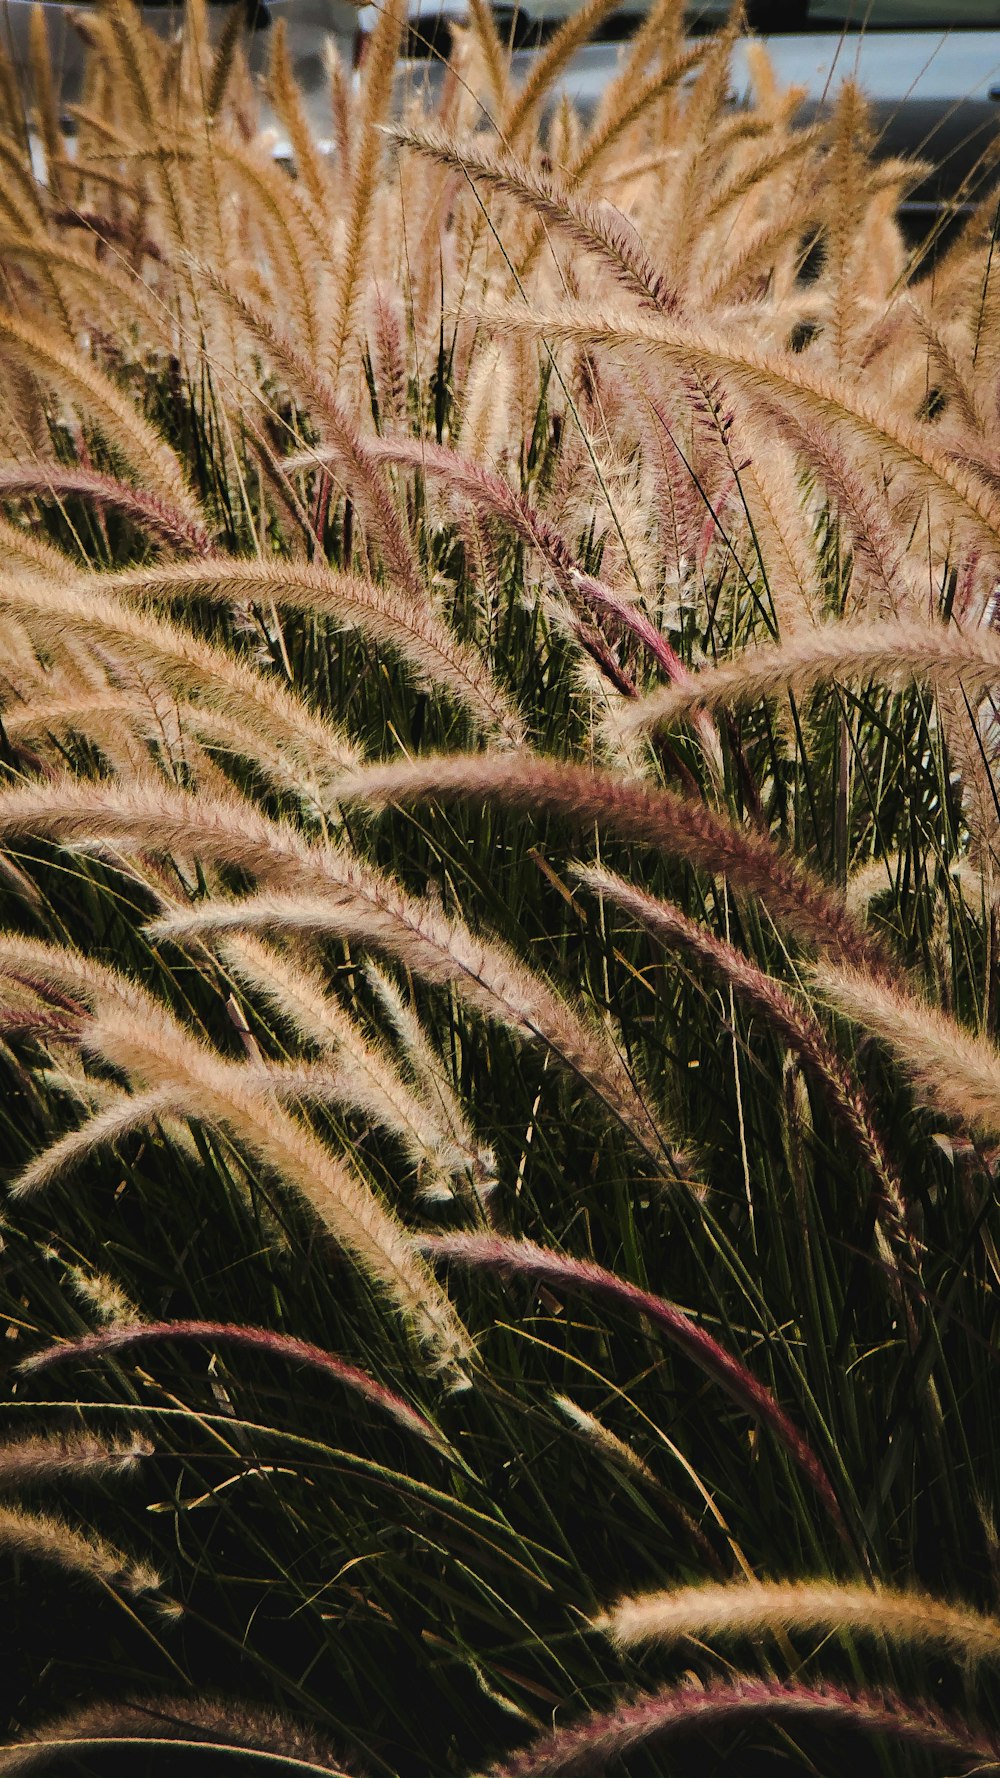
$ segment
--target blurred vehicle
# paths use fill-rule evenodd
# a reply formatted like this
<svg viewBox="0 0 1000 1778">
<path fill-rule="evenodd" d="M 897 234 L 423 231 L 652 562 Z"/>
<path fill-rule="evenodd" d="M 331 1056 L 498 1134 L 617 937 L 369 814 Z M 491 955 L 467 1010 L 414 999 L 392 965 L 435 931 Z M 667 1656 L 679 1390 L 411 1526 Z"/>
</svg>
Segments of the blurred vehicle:
<svg viewBox="0 0 1000 1778">
<path fill-rule="evenodd" d="M 933 163 L 934 173 L 908 197 L 904 210 L 914 220 L 937 214 L 944 203 L 966 205 L 978 196 L 991 175 L 991 162 L 982 163 L 1000 126 L 1000 0 L 746 0 L 749 29 L 765 39 L 780 83 L 804 88 L 803 118 L 822 112 L 848 77 L 857 80 L 872 103 L 880 153 L 925 158 Z M 375 4 L 357 9 L 349 0 L 236 0 L 245 9 L 247 49 L 252 70 L 263 73 L 267 66 L 269 33 L 277 18 L 287 19 L 293 68 L 319 139 L 329 132 L 326 42 L 332 35 L 345 61 L 358 65 L 378 13 Z M 616 70 L 622 48 L 647 11 L 650 0 L 624 0 L 592 41 L 573 55 L 553 90 L 552 104 L 565 94 L 587 115 L 593 111 Z M 467 0 L 410 0 L 408 37 L 400 72 L 400 93 L 439 87 L 455 29 L 467 23 Z M 498 0 L 492 9 L 501 37 L 508 44 L 515 83 L 525 76 L 535 54 L 574 10 L 578 0 Z M 41 0 L 56 77 L 64 105 L 78 96 L 86 51 L 72 14 L 86 15 L 91 7 Z M 28 70 L 31 0 L 0 0 L 0 38 L 17 70 Z M 686 27 L 693 38 L 720 27 L 730 9 L 724 0 L 705 0 L 687 7 Z M 143 17 L 165 35 L 180 24 L 182 0 L 144 0 Z M 745 40 L 737 44 L 733 66 L 733 103 L 744 101 L 750 89 Z M 209 0 L 210 17 L 220 23 L 228 9 L 225 0 Z M 276 154 L 287 153 L 287 144 L 278 141 Z"/>
<path fill-rule="evenodd" d="M 358 50 L 357 9 L 346 0 L 235 0 L 243 9 L 246 29 L 244 39 L 252 72 L 261 73 L 267 69 L 270 31 L 279 18 L 287 19 L 293 72 L 308 101 L 329 91 L 324 49 L 331 34 L 348 59 Z M 84 23 L 93 6 L 68 0 L 39 0 L 46 27 L 54 77 L 64 107 L 79 98 L 86 52 L 83 35 L 72 23 L 76 14 Z M 18 75 L 24 78 L 30 67 L 29 31 L 33 0 L 0 0 L 0 40 Z M 182 0 L 139 0 L 144 21 L 165 37 L 178 29 L 183 13 Z M 230 0 L 208 0 L 210 27 L 217 31 L 230 9 Z"/>
<path fill-rule="evenodd" d="M 943 202 L 969 202 L 989 177 L 989 167 L 980 165 L 1000 126 L 1000 5 L 997 0 L 747 0 L 749 29 L 765 40 L 780 83 L 805 88 L 804 118 L 822 111 L 848 77 L 857 81 L 872 103 L 880 153 L 928 159 L 935 171 L 909 198 L 905 207 L 913 217 L 938 211 Z M 586 114 L 593 111 L 617 67 L 621 47 L 648 9 L 648 0 L 628 0 L 604 25 L 598 38 L 576 53 L 556 86 L 554 99 L 565 93 Z M 464 0 L 412 0 L 406 84 L 438 83 L 454 28 L 467 20 Z M 518 6 L 496 5 L 493 14 L 510 49 L 515 80 L 525 73 L 539 45 L 548 40 L 574 8 L 573 0 L 522 0 Z M 687 29 L 694 37 L 723 24 L 729 6 L 713 1 L 688 7 Z M 734 55 L 734 103 L 748 95 L 749 75 L 744 41 Z M 374 19 L 374 7 L 360 14 L 362 30 Z"/>
</svg>

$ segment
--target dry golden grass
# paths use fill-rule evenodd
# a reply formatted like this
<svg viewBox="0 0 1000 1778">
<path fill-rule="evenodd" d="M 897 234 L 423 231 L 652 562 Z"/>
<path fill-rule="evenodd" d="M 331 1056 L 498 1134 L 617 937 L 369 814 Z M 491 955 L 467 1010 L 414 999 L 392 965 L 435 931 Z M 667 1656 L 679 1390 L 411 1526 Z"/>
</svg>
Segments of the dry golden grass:
<svg viewBox="0 0 1000 1778">
<path fill-rule="evenodd" d="M 995 1758 L 984 1670 L 997 1652 L 1000 1485 L 992 1417 L 1000 1016 L 998 650 L 1000 329 L 992 211 L 982 202 L 926 271 L 896 220 L 921 165 L 879 157 L 865 96 L 850 82 L 806 125 L 759 43 L 744 44 L 747 103 L 729 102 L 743 19 L 690 39 L 676 0 L 654 0 L 591 116 L 558 97 L 558 81 L 613 0 L 585 0 L 514 80 L 501 20 L 473 0 L 431 101 L 407 90 L 404 0 L 381 7 L 358 75 L 329 53 L 329 130 L 316 139 L 280 23 L 264 81 L 251 77 L 240 21 L 191 0 L 178 35 L 152 32 L 129 0 L 102 0 L 82 24 L 91 54 L 69 141 L 40 11 L 32 19 L 27 92 L 0 48 L 0 871 L 0 1126 L 12 1260 L 3 1305 L 16 1363 L 0 1481 L 12 1493 L 87 1481 L 92 1524 L 4 1504 L 0 1555 L 104 1587 L 116 1628 L 93 1662 L 129 1699 L 61 1715 L 51 1681 L 0 1771 L 145 1742 L 240 1751 L 310 1771 L 596 1771 L 652 1738 L 702 1727 L 734 1776 L 747 1746 L 728 1725 L 808 1720 L 838 1753 L 860 1729 L 919 1758 Z M 218 1684 L 141 1614 L 161 1567 L 224 1671 Z M 697 1680 L 639 1694 L 638 1644 L 682 1642 Z M 923 1703 L 942 1655 L 968 1669 L 969 1695 L 952 1719 Z M 875 1679 L 851 1690 L 803 1671 L 832 1639 Z M 767 1638 L 752 1671 L 720 1677 L 714 1643 Z M 348 1408 L 307 1394 L 324 1370 L 351 1385 Z M 233 1681 L 275 1703 L 274 1713 L 215 1696 Z M 49 1399 L 49 1370 L 100 1373 Z M 290 165 L 274 161 L 262 100 L 289 144 Z M 568 1699 L 596 1713 L 545 1734 Z M 723 1388 L 707 1413 L 690 1371 Z"/>
</svg>

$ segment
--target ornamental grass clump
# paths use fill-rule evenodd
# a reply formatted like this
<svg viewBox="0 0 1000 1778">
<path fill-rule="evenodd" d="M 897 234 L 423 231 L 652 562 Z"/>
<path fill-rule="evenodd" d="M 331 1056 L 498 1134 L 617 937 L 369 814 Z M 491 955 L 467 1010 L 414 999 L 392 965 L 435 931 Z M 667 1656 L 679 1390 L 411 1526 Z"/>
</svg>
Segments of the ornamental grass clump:
<svg viewBox="0 0 1000 1778">
<path fill-rule="evenodd" d="M 474 0 L 440 67 L 400 60 L 409 9 L 381 7 L 359 72 L 328 51 L 329 118 L 317 132 L 279 23 L 263 82 L 249 74 L 241 20 L 190 0 L 173 36 L 150 30 L 129 0 L 102 0 L 83 20 L 87 75 L 67 134 L 39 11 L 26 74 L 0 54 L 0 1148 L 5 1366 L 0 1538 L 9 1637 L 0 1771 L 327 1771 L 393 1778 L 591 1772 L 948 1774 L 1000 1766 L 1000 1444 L 995 1435 L 1000 1104 L 999 313 L 994 149 L 926 242 L 905 238 L 899 204 L 927 167 L 881 154 L 864 94 L 848 80 L 808 122 L 735 11 L 725 28 L 688 37 L 679 0 L 652 0 L 591 114 L 562 97 L 561 75 L 614 6 L 588 0 L 538 50 L 519 84 L 501 16 Z M 751 88 L 731 102 L 737 42 Z"/>
</svg>

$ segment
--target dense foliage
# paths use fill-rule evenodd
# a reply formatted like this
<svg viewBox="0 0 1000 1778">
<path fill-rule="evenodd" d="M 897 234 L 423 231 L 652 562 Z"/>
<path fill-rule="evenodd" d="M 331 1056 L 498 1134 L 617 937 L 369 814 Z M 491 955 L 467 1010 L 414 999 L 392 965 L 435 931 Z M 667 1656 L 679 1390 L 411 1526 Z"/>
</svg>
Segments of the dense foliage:
<svg viewBox="0 0 1000 1778">
<path fill-rule="evenodd" d="M 313 138 L 278 29 L 265 97 L 292 161 L 259 128 L 235 13 L 217 34 L 198 0 L 175 41 L 148 31 L 124 0 L 87 16 L 91 61 L 69 148 L 38 12 L 31 93 L 0 63 L 0 612 L 0 1037 L 5 1357 L 0 1558 L 7 1606 L 5 1771 L 500 1773 L 948 1773 L 1000 1763 L 1000 1442 L 996 1437 L 1000 956 L 995 600 L 1000 552 L 1000 270 L 989 194 L 939 250 L 908 247 L 895 218 L 917 166 L 877 158 L 863 97 L 848 83 L 823 121 L 804 128 L 758 47 L 747 105 L 729 104 L 732 30 L 686 43 L 676 0 L 657 0 L 592 118 L 553 98 L 564 62 L 613 7 L 592 0 L 541 50 L 520 90 L 484 0 L 442 69 L 411 93 L 396 68 L 406 5 L 387 0 L 357 81 L 331 58 L 329 142 Z"/>
</svg>

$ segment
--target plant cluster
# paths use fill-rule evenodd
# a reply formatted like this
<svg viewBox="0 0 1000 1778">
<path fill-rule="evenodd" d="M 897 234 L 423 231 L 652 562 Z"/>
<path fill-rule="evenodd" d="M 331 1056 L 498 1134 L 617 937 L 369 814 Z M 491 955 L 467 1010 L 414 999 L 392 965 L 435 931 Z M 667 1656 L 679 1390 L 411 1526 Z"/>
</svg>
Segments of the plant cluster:
<svg viewBox="0 0 1000 1778">
<path fill-rule="evenodd" d="M 9 1732 L 0 1772 L 302 1771 L 408 1778 L 573 1774 L 954 1773 L 1000 1767 L 1000 1444 L 994 1432 L 1000 1274 L 1000 825 L 994 610 L 1000 565 L 1000 269 L 988 165 L 949 241 L 908 246 L 896 214 L 918 165 L 879 158 L 864 98 L 851 84 L 809 125 L 751 46 L 752 93 L 733 107 L 731 61 L 741 24 L 688 40 L 678 0 L 655 0 L 592 117 L 558 98 L 561 70 L 615 3 L 589 0 L 538 53 L 521 87 L 485 0 L 441 67 L 399 71 L 405 0 L 385 0 L 358 79 L 331 54 L 329 141 L 313 136 L 279 26 L 263 95 L 248 76 L 237 7 L 218 33 L 198 0 L 171 39 L 149 30 L 128 0 L 100 0 L 70 141 L 37 9 L 29 92 L 0 58 L 0 901 L 0 1153 L 5 1167 L 0 1562 L 18 1633 L 3 1662 Z M 291 158 L 257 119 L 263 97 Z"/>
</svg>

